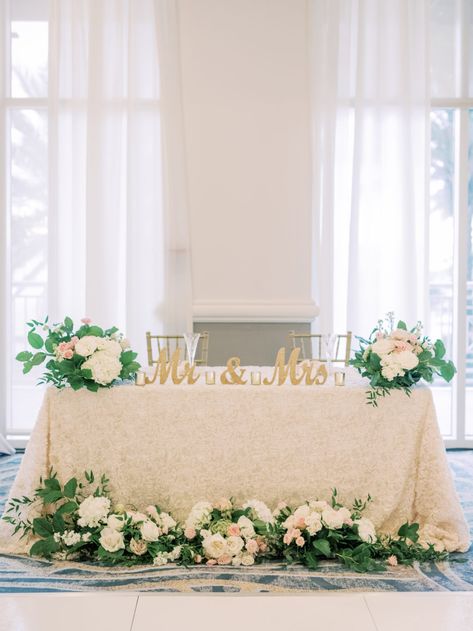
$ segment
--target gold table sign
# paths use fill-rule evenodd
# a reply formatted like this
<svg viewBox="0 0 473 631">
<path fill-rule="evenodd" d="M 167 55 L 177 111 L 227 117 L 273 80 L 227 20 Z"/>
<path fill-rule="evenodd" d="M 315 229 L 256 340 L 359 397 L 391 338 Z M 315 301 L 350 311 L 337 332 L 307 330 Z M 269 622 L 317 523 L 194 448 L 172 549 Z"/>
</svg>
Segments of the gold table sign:
<svg viewBox="0 0 473 631">
<path fill-rule="evenodd" d="M 265 377 L 261 383 L 266 386 L 276 384 L 280 386 L 284 384 L 289 376 L 291 385 L 299 385 L 303 382 L 307 385 L 321 385 L 326 382 L 328 375 L 325 364 L 314 365 L 310 362 L 298 364 L 298 358 L 301 350 L 297 348 L 292 351 L 286 364 L 286 349 L 282 346 L 277 354 L 271 378 Z M 150 377 L 143 372 L 137 373 L 136 384 L 142 386 L 155 383 L 157 381 L 161 384 L 165 384 L 170 376 L 173 383 L 177 385 L 185 382 L 191 385 L 200 380 L 201 374 L 195 374 L 195 365 L 190 365 L 187 361 L 183 367 L 183 372 L 179 375 L 180 361 L 180 348 L 174 351 L 168 363 L 166 348 L 160 351 L 154 375 Z M 226 367 L 220 376 L 220 383 L 224 385 L 244 385 L 249 382 L 245 376 L 246 370 L 240 366 L 240 357 L 231 357 L 227 362 Z"/>
</svg>

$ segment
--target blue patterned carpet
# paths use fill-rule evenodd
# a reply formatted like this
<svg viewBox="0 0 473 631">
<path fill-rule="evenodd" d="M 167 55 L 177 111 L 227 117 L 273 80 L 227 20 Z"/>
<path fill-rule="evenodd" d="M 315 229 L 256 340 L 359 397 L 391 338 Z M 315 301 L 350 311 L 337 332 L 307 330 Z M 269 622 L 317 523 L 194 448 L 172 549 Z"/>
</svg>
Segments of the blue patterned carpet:
<svg viewBox="0 0 473 631">
<path fill-rule="evenodd" d="M 473 591 L 473 549 L 465 555 L 467 563 L 428 563 L 411 567 L 398 567 L 382 573 L 360 575 L 349 571 L 338 563 L 326 562 L 315 572 L 296 566 L 286 567 L 281 564 L 267 563 L 250 568 L 190 568 L 145 566 L 131 569 L 109 568 L 93 564 L 83 564 L 68 562 L 52 562 L 19 556 L 0 556 L 0 593 L 11 592 L 75 592 L 103 590 L 123 590 L 165 592 L 306 592 L 326 590 L 365 591 Z M 473 451 L 448 451 L 448 457 L 459 493 L 473 534 Z M 9 489 L 14 480 L 22 455 L 0 457 L 0 515 Z"/>
</svg>

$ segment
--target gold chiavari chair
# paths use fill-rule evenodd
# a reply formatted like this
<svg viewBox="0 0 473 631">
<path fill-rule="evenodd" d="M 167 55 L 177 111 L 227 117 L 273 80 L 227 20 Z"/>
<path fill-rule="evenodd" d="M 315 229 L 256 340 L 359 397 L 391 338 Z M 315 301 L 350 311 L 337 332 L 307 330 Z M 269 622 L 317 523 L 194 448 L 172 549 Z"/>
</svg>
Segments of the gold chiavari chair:
<svg viewBox="0 0 473 631">
<path fill-rule="evenodd" d="M 184 351 L 183 359 L 187 359 L 187 352 L 184 335 L 152 335 L 150 331 L 146 333 L 148 361 L 149 367 L 157 363 L 160 352 L 164 349 L 166 350 L 166 356 L 168 361 L 175 350 L 179 348 Z M 209 332 L 201 332 L 197 347 L 198 355 L 196 355 L 195 364 L 204 366 L 208 364 Z M 157 354 L 155 355 L 153 351 L 153 341 L 156 341 Z"/>
<path fill-rule="evenodd" d="M 294 331 L 289 331 L 289 337 L 292 341 L 292 348 L 300 348 L 299 362 L 308 359 L 314 359 L 323 362 L 327 361 L 323 348 L 323 334 L 309 334 L 297 333 Z M 333 348 L 333 353 L 334 357 L 331 359 L 332 363 L 343 363 L 347 366 L 350 359 L 351 350 L 352 332 L 349 331 L 345 334 L 337 334 Z"/>
</svg>

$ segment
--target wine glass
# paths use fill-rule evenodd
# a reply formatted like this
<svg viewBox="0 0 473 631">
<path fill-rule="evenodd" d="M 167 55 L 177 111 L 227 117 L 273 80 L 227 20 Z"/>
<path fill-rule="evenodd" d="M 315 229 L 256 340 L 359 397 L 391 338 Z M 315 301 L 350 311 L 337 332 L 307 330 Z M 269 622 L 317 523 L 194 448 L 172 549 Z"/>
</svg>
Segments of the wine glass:
<svg viewBox="0 0 473 631">
<path fill-rule="evenodd" d="M 197 349 L 198 344 L 201 334 L 199 333 L 189 332 L 191 333 L 184 333 L 184 338 L 186 346 L 188 359 L 190 366 L 194 365 L 195 361 L 195 357 Z"/>
<path fill-rule="evenodd" d="M 335 345 L 338 337 L 337 334 L 330 333 L 323 335 L 324 350 L 327 366 L 327 370 L 330 374 L 332 367 L 332 361 L 334 358 Z"/>
</svg>

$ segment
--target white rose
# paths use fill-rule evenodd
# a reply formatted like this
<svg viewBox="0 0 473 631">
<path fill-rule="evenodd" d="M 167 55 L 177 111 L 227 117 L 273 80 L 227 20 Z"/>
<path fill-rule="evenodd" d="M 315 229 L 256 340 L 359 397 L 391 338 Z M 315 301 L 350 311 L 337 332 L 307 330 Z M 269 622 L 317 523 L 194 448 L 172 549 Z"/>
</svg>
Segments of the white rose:
<svg viewBox="0 0 473 631">
<path fill-rule="evenodd" d="M 110 515 L 107 520 L 107 526 L 115 530 L 120 531 L 123 529 L 124 525 L 124 521 L 122 517 L 120 516 L 114 515 Z"/>
<path fill-rule="evenodd" d="M 228 552 L 231 556 L 235 556 L 240 553 L 244 546 L 244 542 L 242 538 L 238 536 L 231 536 L 227 538 L 227 546 Z"/>
<path fill-rule="evenodd" d="M 406 370 L 410 370 L 414 368 L 419 364 L 419 360 L 416 354 L 410 351 L 402 351 L 398 353 L 396 358 L 397 362 L 402 368 Z"/>
<path fill-rule="evenodd" d="M 319 512 L 315 511 L 305 518 L 307 529 L 310 535 L 313 535 L 320 531 L 322 528 L 321 516 Z"/>
<path fill-rule="evenodd" d="M 176 522 L 168 513 L 162 512 L 159 516 L 158 520 L 157 520 L 160 524 L 162 528 L 164 534 L 167 534 L 169 530 L 173 529 L 176 525 Z"/>
<path fill-rule="evenodd" d="M 334 509 L 330 507 L 324 510 L 321 515 L 323 521 L 327 528 L 332 529 L 337 529 L 341 528 L 344 524 L 345 514 L 340 511 Z"/>
<path fill-rule="evenodd" d="M 119 358 L 105 351 L 95 351 L 82 365 L 82 369 L 88 369 L 91 371 L 93 380 L 97 383 L 103 385 L 107 385 L 114 381 L 119 376 L 122 369 L 122 365 Z"/>
<path fill-rule="evenodd" d="M 233 557 L 231 562 L 233 566 L 240 566 L 242 563 L 241 555 L 239 555 L 234 557 Z"/>
<path fill-rule="evenodd" d="M 147 522 L 148 518 L 145 514 L 137 511 L 129 511 L 125 514 L 127 518 L 131 518 L 131 521 L 133 525 L 143 522 Z"/>
<path fill-rule="evenodd" d="M 158 540 L 162 533 L 161 529 L 151 520 L 147 520 L 141 525 L 140 530 L 142 538 L 146 541 L 153 542 Z"/>
<path fill-rule="evenodd" d="M 287 531 L 288 530 L 294 527 L 295 521 L 294 515 L 289 515 L 287 519 L 282 523 L 283 529 L 284 527 Z"/>
<path fill-rule="evenodd" d="M 227 543 L 225 539 L 221 534 L 217 533 L 218 534 L 211 535 L 205 538 L 202 545 L 208 559 L 209 558 L 214 558 L 216 559 L 223 555 L 227 553 Z"/>
<path fill-rule="evenodd" d="M 297 508 L 293 515 L 294 517 L 294 521 L 297 523 L 300 519 L 304 519 L 309 516 L 309 515 L 311 511 L 310 507 L 306 504 Z"/>
<path fill-rule="evenodd" d="M 244 566 L 250 566 L 254 564 L 256 562 L 255 561 L 254 557 L 250 554 L 243 554 L 241 557 L 241 564 Z"/>
<path fill-rule="evenodd" d="M 73 531 L 65 531 L 62 536 L 63 543 L 67 546 L 72 546 L 80 542 L 81 540 L 81 534 Z"/>
<path fill-rule="evenodd" d="M 395 348 L 395 344 L 393 340 L 382 338 L 371 345 L 371 350 L 377 355 L 381 357 L 382 356 L 392 352 Z"/>
<path fill-rule="evenodd" d="M 105 527 L 101 533 L 99 542 L 104 549 L 112 553 L 125 548 L 124 538 L 122 533 L 109 527 Z"/>
<path fill-rule="evenodd" d="M 264 502 L 257 500 L 253 499 L 246 502 L 243 506 L 243 509 L 250 508 L 255 512 L 256 518 L 266 523 L 274 523 L 274 519 L 270 509 Z"/>
<path fill-rule="evenodd" d="M 141 539 L 139 540 L 132 538 L 130 542 L 130 549 L 132 553 L 138 556 L 140 556 L 144 555 L 147 551 L 147 543 Z"/>
<path fill-rule="evenodd" d="M 405 330 L 401 329 L 394 329 L 390 335 L 390 337 L 396 340 L 405 341 L 409 341 L 412 339 L 413 335 L 409 332 Z"/>
<path fill-rule="evenodd" d="M 371 543 L 375 543 L 377 539 L 374 525 L 368 518 L 362 517 L 354 522 L 358 527 L 358 532 L 359 536 L 364 542 Z"/>
<path fill-rule="evenodd" d="M 245 516 L 241 516 L 238 520 L 238 525 L 240 528 L 241 534 L 246 538 L 251 538 L 255 535 L 255 531 L 252 523 L 250 519 Z"/>
<path fill-rule="evenodd" d="M 105 497 L 89 496 L 83 500 L 79 506 L 78 512 L 79 516 L 78 524 L 82 527 L 95 527 L 105 522 L 110 509 L 110 500 Z"/>
<path fill-rule="evenodd" d="M 102 340 L 102 338 L 95 336 L 84 336 L 77 342 L 74 348 L 75 352 L 83 357 L 87 357 L 93 354 L 97 349 L 99 344 Z"/>
</svg>

